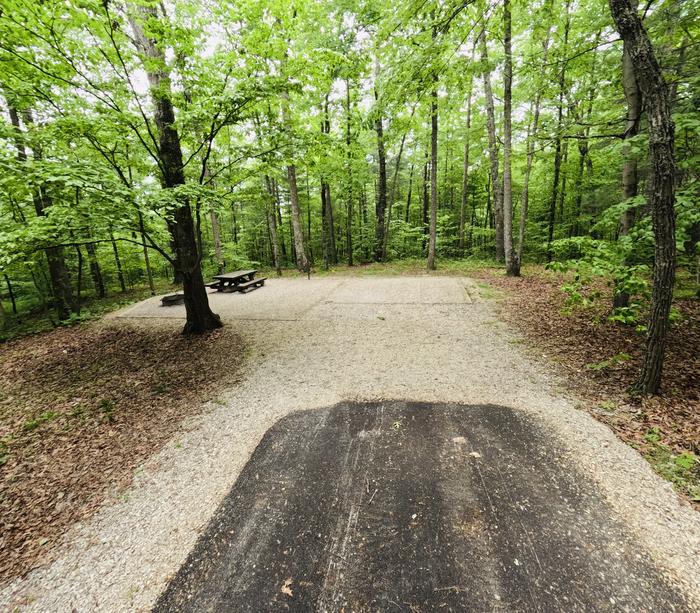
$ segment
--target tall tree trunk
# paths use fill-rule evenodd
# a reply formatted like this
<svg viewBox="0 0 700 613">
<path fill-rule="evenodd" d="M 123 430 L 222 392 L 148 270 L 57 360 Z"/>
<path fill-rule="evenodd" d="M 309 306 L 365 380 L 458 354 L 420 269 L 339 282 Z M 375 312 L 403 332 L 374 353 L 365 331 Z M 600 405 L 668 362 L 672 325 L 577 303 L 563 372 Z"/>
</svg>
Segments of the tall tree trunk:
<svg viewBox="0 0 700 613">
<path fill-rule="evenodd" d="M 281 212 L 281 205 L 278 185 L 275 179 L 271 177 L 271 182 L 274 199 L 274 211 L 277 217 L 277 228 L 280 244 L 282 261 L 287 265 L 289 262 L 286 246 L 284 228 Z"/>
<path fill-rule="evenodd" d="M 2 330 L 6 329 L 8 323 L 8 319 L 6 311 L 3 303 L 1 297 L 0 300 L 0 330 Z"/>
<path fill-rule="evenodd" d="M 568 52 L 568 44 L 570 28 L 570 10 L 571 0 L 566 0 L 565 11 L 564 35 L 563 48 L 563 58 L 560 69 L 558 82 L 559 88 L 557 110 L 557 120 L 553 177 L 548 219 L 547 262 L 551 261 L 553 255 L 551 247 L 554 235 L 555 222 L 556 216 L 556 208 L 558 200 L 561 168 L 562 160 L 562 135 L 564 104 L 564 98 L 566 82 L 566 69 L 567 65 L 566 56 Z"/>
<path fill-rule="evenodd" d="M 423 187 L 422 210 L 423 240 L 422 238 L 422 252 L 425 256 L 427 253 L 428 242 L 429 222 L 429 167 L 430 165 L 428 159 L 430 149 L 426 149 L 423 177 Z"/>
<path fill-rule="evenodd" d="M 631 0 L 609 0 L 610 8 L 617 29 L 628 49 L 637 83 L 642 94 L 648 119 L 650 166 L 649 202 L 651 207 L 655 242 L 655 254 L 651 305 L 644 363 L 636 386 L 643 392 L 654 394 L 659 391 L 667 336 L 675 273 L 675 179 L 674 126 L 671 116 L 668 86 L 665 81 L 648 36 Z"/>
<path fill-rule="evenodd" d="M 138 216 L 138 221 L 145 266 L 146 270 L 147 278 L 151 295 L 155 295 L 155 289 L 148 248 L 146 243 L 146 239 L 143 215 L 139 209 Z M 122 291 L 126 291 L 123 281 L 123 275 L 121 275 L 120 280 Z M 121 264 L 119 264 L 118 270 L 121 271 Z M 118 256 L 118 251 L 116 251 L 114 255 Z"/>
<path fill-rule="evenodd" d="M 375 210 L 376 214 L 375 242 L 374 253 L 374 260 L 378 262 L 382 261 L 385 229 L 385 216 L 387 205 L 387 184 L 386 161 L 384 141 L 382 113 L 380 108 L 378 91 L 375 84 L 376 117 L 375 122 L 375 129 L 377 136 L 377 143 L 379 174 L 377 187 L 378 191 Z"/>
<path fill-rule="evenodd" d="M 326 197 L 325 196 L 326 204 L 328 238 L 328 256 L 331 264 L 337 264 L 337 250 L 335 238 L 335 227 L 330 184 L 326 179 L 325 183 Z M 329 110 L 329 94 L 327 93 L 325 97 L 324 112 L 324 131 L 329 139 L 331 128 Z"/>
<path fill-rule="evenodd" d="M 117 246 L 117 242 L 114 238 L 111 228 L 110 227 L 109 234 L 109 240 L 112 244 L 112 252 L 114 255 L 114 263 L 117 268 L 117 279 L 119 282 L 119 289 L 121 289 L 122 294 L 126 292 L 126 284 L 124 281 L 124 272 L 122 269 L 122 261 L 119 255 L 119 250 Z"/>
<path fill-rule="evenodd" d="M 493 196 L 493 211 L 496 241 L 496 257 L 498 261 L 504 261 L 505 257 L 503 217 L 503 198 L 501 184 L 499 177 L 499 164 L 494 101 L 490 75 L 491 69 L 488 63 L 488 53 L 486 41 L 486 28 L 480 35 L 482 62 L 484 66 L 483 76 L 487 115 L 487 126 L 489 145 L 490 173 L 491 185 Z"/>
<path fill-rule="evenodd" d="M 76 314 L 80 316 L 82 305 L 82 287 L 83 261 L 83 254 L 78 243 L 74 244 L 78 261 L 77 284 L 73 309 Z"/>
<path fill-rule="evenodd" d="M 353 255 L 352 224 L 353 214 L 353 183 L 352 162 L 351 139 L 351 97 L 350 80 L 348 76 L 346 79 L 346 132 L 347 164 L 348 181 L 347 206 L 346 235 L 346 249 L 348 266 L 354 266 Z"/>
<path fill-rule="evenodd" d="M 290 207 L 291 213 L 290 218 L 291 232 L 293 239 L 292 248 L 297 270 L 309 273 L 310 269 L 310 264 L 306 252 L 303 233 L 297 183 L 296 168 L 295 164 L 291 163 L 287 165 L 287 177 L 290 199 Z M 285 91 L 283 94 L 283 102 L 282 109 L 284 126 L 286 131 L 291 133 L 291 122 L 289 112 L 289 94 Z"/>
<path fill-rule="evenodd" d="M 158 156 L 164 189 L 171 189 L 185 184 L 182 152 L 179 135 L 175 123 L 175 115 L 171 97 L 171 87 L 170 76 L 165 69 L 166 64 L 164 51 L 154 40 L 147 37 L 139 20 L 132 17 L 130 21 L 135 35 L 136 46 L 145 57 L 145 66 L 155 110 L 155 122 L 158 130 L 159 144 Z M 185 333 L 201 333 L 222 326 L 220 318 L 211 311 L 201 270 L 201 258 L 197 245 L 197 234 L 188 197 L 179 196 L 174 213 L 174 233 L 177 257 L 177 266 L 182 275 L 186 315 Z M 156 7 L 139 6 L 137 10 L 141 21 L 159 20 Z"/>
<path fill-rule="evenodd" d="M 322 243 L 323 265 L 326 270 L 329 268 L 330 258 L 330 241 L 329 234 L 333 231 L 329 228 L 328 217 L 329 217 L 328 212 L 327 195 L 326 184 L 322 177 L 320 184 L 321 208 L 322 225 L 321 223 L 322 236 L 321 234 Z"/>
<path fill-rule="evenodd" d="M 504 229 L 504 248 L 506 264 L 506 271 L 508 276 L 520 276 L 520 268 L 516 253 L 513 248 L 512 225 L 513 217 L 511 163 L 512 133 L 512 65 L 511 30 L 511 13 L 510 0 L 504 0 L 504 51 L 505 55 L 504 78 L 504 170 L 503 207 Z"/>
<path fill-rule="evenodd" d="M 326 198 L 329 238 L 329 259 L 331 264 L 337 264 L 338 259 L 335 232 L 335 228 L 333 208 L 330 184 L 326 182 Z"/>
<path fill-rule="evenodd" d="M 297 269 L 304 272 L 309 272 L 309 261 L 306 255 L 301 222 L 296 175 L 296 166 L 292 164 L 287 166 L 287 175 L 290 195 L 291 221 L 293 240 L 293 248 Z"/>
<path fill-rule="evenodd" d="M 104 283 L 96 253 L 95 244 L 88 242 L 86 245 L 91 276 L 96 293 L 99 298 L 103 298 L 106 296 L 106 292 Z"/>
<path fill-rule="evenodd" d="M 640 130 L 642 107 L 642 95 L 636 80 L 632 57 L 629 49 L 630 43 L 623 41 L 622 67 L 622 84 L 627 106 L 627 118 L 624 136 L 625 141 L 638 135 Z M 637 195 L 638 187 L 638 173 L 636 156 L 627 142 L 623 148 L 624 162 L 622 172 L 622 191 L 623 201 L 627 201 Z M 619 226 L 619 236 L 626 236 L 632 227 L 635 214 L 634 209 L 630 208 L 622 213 Z M 630 297 L 628 293 L 616 288 L 613 297 L 613 308 L 621 308 L 628 307 Z M 632 7 L 637 11 L 637 3 L 633 0 Z"/>
<path fill-rule="evenodd" d="M 266 211 L 272 249 L 273 263 L 278 276 L 282 275 L 279 250 L 279 242 L 276 211 L 276 199 L 272 182 L 269 176 L 265 175 L 264 179 L 266 191 L 268 195 L 268 202 L 266 206 Z"/>
<path fill-rule="evenodd" d="M 413 180 L 414 166 L 415 165 L 411 164 L 409 174 L 409 179 L 407 195 L 405 213 L 405 223 L 408 224 L 409 220 L 410 207 L 412 195 L 412 186 Z"/>
<path fill-rule="evenodd" d="M 564 226 L 566 217 L 565 212 L 565 205 L 567 193 L 566 188 L 568 175 L 567 171 L 568 165 L 568 150 L 569 140 L 563 140 L 562 147 L 562 156 L 561 179 L 561 189 L 559 190 L 558 205 L 558 213 L 557 217 L 560 224 Z M 565 124 L 567 121 L 565 118 Z"/>
<path fill-rule="evenodd" d="M 465 220 L 468 195 L 469 173 L 469 155 L 470 141 L 471 119 L 472 95 L 472 79 L 470 75 L 467 99 L 467 109 L 465 135 L 465 139 L 463 161 L 463 167 L 462 188 L 460 206 L 459 229 L 459 251 L 461 256 L 464 256 L 465 242 Z"/>
<path fill-rule="evenodd" d="M 17 310 L 16 299 L 12 284 L 7 274 L 3 274 L 7 287 L 8 293 L 11 303 L 12 311 L 14 315 L 17 315 Z"/>
<path fill-rule="evenodd" d="M 431 158 L 430 181 L 430 216 L 429 237 L 427 261 L 427 270 L 436 270 L 436 264 L 435 260 L 436 252 L 436 233 L 438 201 L 437 189 L 438 173 L 438 110 L 437 73 L 433 78 L 433 88 L 431 94 Z M 435 39 L 435 30 L 433 36 Z"/>
</svg>

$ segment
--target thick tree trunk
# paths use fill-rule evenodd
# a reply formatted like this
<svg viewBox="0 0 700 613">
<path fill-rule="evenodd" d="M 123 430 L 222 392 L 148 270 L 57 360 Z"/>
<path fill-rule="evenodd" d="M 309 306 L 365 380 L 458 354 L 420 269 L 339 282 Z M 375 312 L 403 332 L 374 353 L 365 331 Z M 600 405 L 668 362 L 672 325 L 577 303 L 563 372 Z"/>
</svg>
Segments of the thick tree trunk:
<svg viewBox="0 0 700 613">
<path fill-rule="evenodd" d="M 504 247 L 507 276 L 520 276 L 520 266 L 513 248 L 512 225 L 513 217 L 511 162 L 512 134 L 512 66 L 511 31 L 511 15 L 510 0 L 504 0 L 504 49 L 505 55 L 504 78 L 504 172 L 503 207 L 504 229 Z"/>
<path fill-rule="evenodd" d="M 480 35 L 482 62 L 484 66 L 483 76 L 487 115 L 487 126 L 489 146 L 490 175 L 493 197 L 493 211 L 496 241 L 496 257 L 498 261 L 504 261 L 505 257 L 503 226 L 503 198 L 501 184 L 499 177 L 499 164 L 494 101 L 490 75 L 491 69 L 488 63 L 488 53 L 486 41 L 486 29 Z"/>
<path fill-rule="evenodd" d="M 430 181 L 430 214 L 429 237 L 427 260 L 427 270 L 436 270 L 436 241 L 438 198 L 437 192 L 438 188 L 437 184 L 438 178 L 438 105 L 437 82 L 437 75 L 435 75 L 431 95 L 431 158 Z"/>
<path fill-rule="evenodd" d="M 637 83 L 642 94 L 648 119 L 650 170 L 649 203 L 651 207 L 655 242 L 655 255 L 651 306 L 644 363 L 637 384 L 638 389 L 645 393 L 655 394 L 659 390 L 666 344 L 675 273 L 675 179 L 674 126 L 671 116 L 668 86 L 665 81 L 648 36 L 631 0 L 609 0 L 610 8 L 616 27 L 628 50 Z"/>
<path fill-rule="evenodd" d="M 170 77 L 164 68 L 166 64 L 163 50 L 157 45 L 156 41 L 147 37 L 139 21 L 132 18 L 131 23 L 138 49 L 148 60 L 145 64 L 155 110 L 155 122 L 158 129 L 159 145 L 158 155 L 163 188 L 170 189 L 185 184 L 182 152 L 179 135 L 175 123 L 174 107 L 172 103 Z M 222 326 L 220 318 L 211 311 L 201 270 L 201 257 L 197 247 L 196 230 L 189 201 L 186 197 L 179 196 L 175 210 L 173 226 L 178 270 L 182 276 L 186 314 L 185 333 L 201 333 Z M 158 18 L 157 10 L 153 7 L 139 6 L 138 10 L 140 18 L 145 21 Z"/>
</svg>

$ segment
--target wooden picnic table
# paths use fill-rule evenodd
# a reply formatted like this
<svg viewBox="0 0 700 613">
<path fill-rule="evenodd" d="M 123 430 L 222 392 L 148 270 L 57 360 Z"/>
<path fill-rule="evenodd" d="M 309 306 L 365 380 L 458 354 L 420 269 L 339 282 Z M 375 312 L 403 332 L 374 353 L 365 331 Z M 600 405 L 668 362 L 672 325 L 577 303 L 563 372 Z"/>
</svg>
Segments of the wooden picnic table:
<svg viewBox="0 0 700 613">
<path fill-rule="evenodd" d="M 228 272 L 212 276 L 216 281 L 211 283 L 207 286 L 220 291 L 245 291 L 248 289 L 254 289 L 263 285 L 267 277 L 254 278 L 258 270 L 253 269 L 249 270 L 243 270 Z"/>
</svg>

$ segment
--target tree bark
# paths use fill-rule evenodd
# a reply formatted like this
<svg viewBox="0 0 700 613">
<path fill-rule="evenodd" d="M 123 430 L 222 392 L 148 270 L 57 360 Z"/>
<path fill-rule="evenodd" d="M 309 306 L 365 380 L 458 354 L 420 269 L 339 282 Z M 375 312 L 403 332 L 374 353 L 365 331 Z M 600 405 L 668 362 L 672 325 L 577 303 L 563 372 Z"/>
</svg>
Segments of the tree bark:
<svg viewBox="0 0 700 613">
<path fill-rule="evenodd" d="M 491 70 L 488 64 L 488 53 L 486 41 L 486 30 L 484 29 L 480 35 L 482 61 L 484 65 L 483 79 L 486 102 L 488 139 L 489 143 L 490 175 L 493 197 L 493 211 L 496 241 L 496 257 L 498 261 L 505 261 L 503 214 L 503 197 L 499 175 L 499 167 L 498 148 L 496 132 L 495 111 L 494 100 L 490 74 Z"/>
<path fill-rule="evenodd" d="M 425 160 L 423 174 L 423 187 L 422 210 L 423 240 L 422 238 L 422 253 L 427 254 L 429 223 L 429 167 L 430 165 L 428 160 L 429 156 L 429 149 L 426 149 Z"/>
<path fill-rule="evenodd" d="M 430 180 L 430 214 L 429 237 L 427 261 L 427 270 L 436 270 L 436 265 L 435 259 L 436 253 L 436 234 L 438 199 L 437 191 L 438 171 L 438 104 L 437 81 L 437 75 L 433 76 L 433 88 L 431 94 L 431 157 Z"/>
<path fill-rule="evenodd" d="M 460 255 L 464 256 L 465 242 L 465 221 L 468 196 L 469 170 L 469 158 L 472 100 L 472 81 L 470 77 L 467 99 L 467 108 L 463 165 L 462 188 L 460 206 L 459 229 L 459 249 Z"/>
<path fill-rule="evenodd" d="M 104 298 L 106 295 L 106 291 L 103 278 L 101 272 L 97 258 L 95 244 L 90 242 L 86 243 L 86 248 L 88 255 L 89 265 L 91 276 L 96 293 L 99 298 Z"/>
<path fill-rule="evenodd" d="M 139 210 L 138 215 L 139 230 L 141 237 L 141 243 L 144 256 L 144 260 L 149 287 L 151 295 L 155 295 L 155 289 L 148 248 L 146 242 L 144 222 L 142 213 Z M 123 282 L 123 276 L 119 279 L 122 283 L 122 291 L 126 291 Z"/>
<path fill-rule="evenodd" d="M 641 392 L 655 394 L 659 391 L 667 336 L 675 273 L 675 177 L 674 126 L 671 116 L 669 89 L 655 56 L 649 37 L 631 0 L 609 0 L 610 9 L 618 32 L 627 46 L 636 79 L 644 100 L 648 121 L 650 168 L 649 204 L 651 208 L 655 242 L 655 253 L 652 296 L 644 363 L 636 385 Z"/>
<path fill-rule="evenodd" d="M 375 129 L 377 136 L 378 166 L 379 171 L 375 212 L 376 212 L 376 223 L 375 236 L 374 259 L 377 263 L 382 261 L 385 230 L 385 217 L 387 205 L 387 178 L 382 115 L 380 110 L 378 92 L 375 85 L 375 99 L 377 106 L 376 110 Z"/>
<path fill-rule="evenodd" d="M 354 264 L 353 257 L 352 222 L 353 216 L 353 184 L 352 161 L 351 138 L 351 98 L 350 79 L 346 78 L 346 127 L 347 169 L 348 177 L 346 235 L 346 249 L 348 264 L 351 268 Z"/>
<path fill-rule="evenodd" d="M 627 106 L 627 117 L 624 135 L 625 142 L 638 135 L 640 130 L 642 107 L 642 96 L 635 75 L 633 63 L 629 48 L 629 43 L 623 41 L 622 68 L 622 84 Z M 626 142 L 623 151 L 624 159 L 622 173 L 622 193 L 623 201 L 627 201 L 637 195 L 638 189 L 638 166 L 636 157 Z M 635 215 L 634 209 L 630 208 L 622 213 L 619 226 L 619 236 L 626 236 L 632 227 Z M 613 309 L 628 307 L 630 297 L 628 293 L 616 288 L 613 295 Z M 632 5 L 637 11 L 637 4 L 635 0 Z"/>
<path fill-rule="evenodd" d="M 408 224 L 409 220 L 410 207 L 412 195 L 412 188 L 413 180 L 414 166 L 415 165 L 411 164 L 409 174 L 409 179 L 407 195 L 406 203 L 405 216 L 405 223 Z"/>
<path fill-rule="evenodd" d="M 290 194 L 291 223 L 293 238 L 293 248 L 297 269 L 303 272 L 309 272 L 309 261 L 307 257 L 304 244 L 298 196 L 298 191 L 296 175 L 296 167 L 293 163 L 287 166 L 287 175 Z"/>
<path fill-rule="evenodd" d="M 504 0 L 504 50 L 505 54 L 504 77 L 504 168 L 503 208 L 504 228 L 504 249 L 506 264 L 506 271 L 508 276 L 520 276 L 520 268 L 516 253 L 513 248 L 512 225 L 513 219 L 511 161 L 512 135 L 512 54 L 511 31 L 511 15 L 510 0 Z"/>
<path fill-rule="evenodd" d="M 13 286 L 7 274 L 3 274 L 7 287 L 8 293 L 11 303 L 12 311 L 13 315 L 17 315 L 17 310 L 16 299 L 14 291 Z"/>
<path fill-rule="evenodd" d="M 273 186 L 270 177 L 266 174 L 264 180 L 267 193 L 269 197 L 266 207 L 266 211 L 272 246 L 273 263 L 278 277 L 282 275 L 279 251 L 279 242 L 276 211 L 276 201 Z"/>
<path fill-rule="evenodd" d="M 155 122 L 158 130 L 159 144 L 158 156 L 163 189 L 173 189 L 185 184 L 185 177 L 180 139 L 175 123 L 175 113 L 171 98 L 171 86 L 170 77 L 166 70 L 165 54 L 154 39 L 148 37 L 142 26 L 152 20 L 158 21 L 158 11 L 152 6 L 139 6 L 137 10 L 140 20 L 130 18 L 137 48 L 146 57 L 145 66 L 155 110 Z M 201 258 L 197 245 L 197 234 L 188 197 L 175 194 L 177 203 L 174 213 L 174 232 L 177 267 L 182 277 L 186 316 L 185 333 L 201 333 L 222 326 L 220 318 L 210 310 L 201 269 Z"/>
</svg>

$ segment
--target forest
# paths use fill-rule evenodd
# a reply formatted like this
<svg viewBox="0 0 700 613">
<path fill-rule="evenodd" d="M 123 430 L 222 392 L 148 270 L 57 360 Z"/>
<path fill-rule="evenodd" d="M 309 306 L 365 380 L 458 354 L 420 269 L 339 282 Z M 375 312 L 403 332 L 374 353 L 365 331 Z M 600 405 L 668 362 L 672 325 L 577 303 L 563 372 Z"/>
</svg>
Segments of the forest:
<svg viewBox="0 0 700 613">
<path fill-rule="evenodd" d="M 188 332 L 208 331 L 222 324 L 209 307 L 204 283 L 213 273 L 247 267 L 307 273 L 346 266 L 421 258 L 429 271 L 452 259 L 499 261 L 508 275 L 517 276 L 525 262 L 571 273 L 566 289 L 572 302 L 589 300 L 582 288 L 594 276 L 606 277 L 614 284 L 611 316 L 647 335 L 647 353 L 637 386 L 648 393 L 658 390 L 676 270 L 700 282 L 700 200 L 699 196 L 700 92 L 698 2 L 677 0 L 539 1 L 411 0 L 394 4 L 361 0 L 283 1 L 3 0 L 0 10 L 0 219 L 0 328 L 37 313 L 56 324 L 79 320 L 85 303 L 141 288 L 153 294 L 172 282 L 184 287 Z"/>
</svg>

